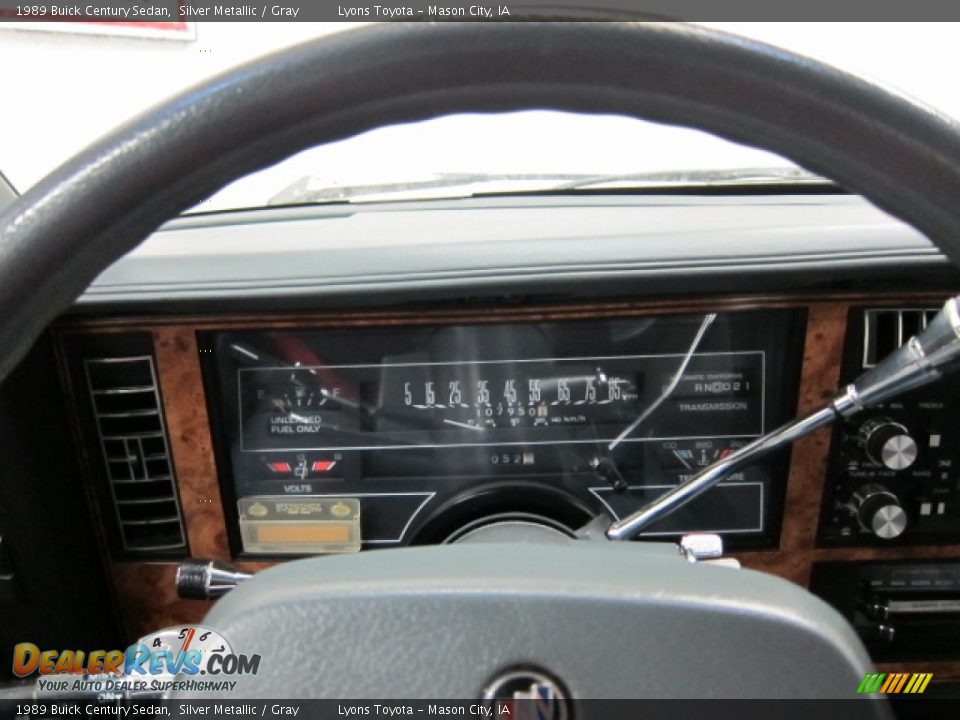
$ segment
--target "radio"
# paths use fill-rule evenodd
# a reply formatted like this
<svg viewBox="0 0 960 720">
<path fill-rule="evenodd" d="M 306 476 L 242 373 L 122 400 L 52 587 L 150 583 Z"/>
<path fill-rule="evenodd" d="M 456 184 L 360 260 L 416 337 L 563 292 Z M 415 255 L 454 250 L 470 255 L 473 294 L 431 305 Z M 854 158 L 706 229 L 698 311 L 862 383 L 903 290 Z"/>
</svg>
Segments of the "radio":
<svg viewBox="0 0 960 720">
<path fill-rule="evenodd" d="M 960 380 L 951 375 L 935 384 L 882 405 L 862 417 L 835 425 L 832 441 L 819 532 L 820 546 L 910 544 L 954 542 L 960 539 L 960 458 L 956 449 L 960 446 Z M 847 341 L 841 375 L 842 386 L 918 332 L 935 312 L 931 309 L 878 309 L 854 308 L 849 316 Z"/>
<path fill-rule="evenodd" d="M 866 563 L 833 562 L 814 564 L 811 580 L 811 590 L 835 607 L 850 621 L 876 661 L 953 659 L 960 656 L 960 562 L 874 562 Z"/>
</svg>

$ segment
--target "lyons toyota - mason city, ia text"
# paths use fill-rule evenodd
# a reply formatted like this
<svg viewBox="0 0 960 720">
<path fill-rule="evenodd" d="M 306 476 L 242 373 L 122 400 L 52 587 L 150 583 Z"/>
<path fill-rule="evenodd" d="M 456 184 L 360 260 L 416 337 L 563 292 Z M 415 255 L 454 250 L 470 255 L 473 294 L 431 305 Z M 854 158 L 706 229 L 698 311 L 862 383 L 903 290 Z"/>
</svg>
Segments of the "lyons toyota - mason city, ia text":
<svg viewBox="0 0 960 720">
<path fill-rule="evenodd" d="M 444 18 L 455 17 L 471 17 L 485 19 L 510 16 L 511 13 L 507 5 L 490 6 L 472 5 L 468 7 L 452 6 L 429 5 L 424 9 L 415 9 L 409 6 L 386 6 L 382 5 L 362 6 L 342 6 L 338 7 L 338 16 L 345 18 L 365 18 L 370 17 L 392 19 L 400 17 L 440 17 Z"/>
</svg>

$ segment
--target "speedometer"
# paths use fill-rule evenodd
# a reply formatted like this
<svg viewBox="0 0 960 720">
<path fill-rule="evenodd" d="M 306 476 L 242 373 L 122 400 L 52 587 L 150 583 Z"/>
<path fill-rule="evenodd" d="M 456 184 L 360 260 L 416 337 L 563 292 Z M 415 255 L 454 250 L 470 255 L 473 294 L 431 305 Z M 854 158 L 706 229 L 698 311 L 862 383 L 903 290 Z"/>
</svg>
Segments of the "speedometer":
<svg viewBox="0 0 960 720">
<path fill-rule="evenodd" d="M 393 398 L 391 408 L 405 415 L 430 417 L 433 428 L 441 428 L 445 425 L 455 429 L 480 430 L 487 428 L 530 428 L 569 425 L 608 424 L 630 416 L 639 398 L 638 378 L 611 374 L 605 368 L 604 358 L 578 360 L 536 361 L 523 362 L 509 361 L 410 368 L 409 375 L 393 372 L 394 384 L 402 386 L 402 398 Z"/>
</svg>

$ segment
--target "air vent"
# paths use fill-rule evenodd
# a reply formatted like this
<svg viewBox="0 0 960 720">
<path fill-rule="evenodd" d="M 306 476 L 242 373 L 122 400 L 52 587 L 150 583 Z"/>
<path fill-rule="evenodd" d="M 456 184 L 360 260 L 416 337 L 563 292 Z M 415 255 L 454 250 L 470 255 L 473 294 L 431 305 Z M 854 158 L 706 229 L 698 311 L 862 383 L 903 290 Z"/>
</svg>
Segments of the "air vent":
<svg viewBox="0 0 960 720">
<path fill-rule="evenodd" d="M 863 368 L 873 368 L 879 361 L 897 349 L 926 326 L 939 310 L 933 309 L 866 309 L 864 313 L 864 341 Z"/>
<path fill-rule="evenodd" d="M 129 553 L 171 554 L 186 551 L 186 540 L 152 356 L 85 359 L 84 366 L 112 503 L 117 522 L 122 549 Z"/>
</svg>

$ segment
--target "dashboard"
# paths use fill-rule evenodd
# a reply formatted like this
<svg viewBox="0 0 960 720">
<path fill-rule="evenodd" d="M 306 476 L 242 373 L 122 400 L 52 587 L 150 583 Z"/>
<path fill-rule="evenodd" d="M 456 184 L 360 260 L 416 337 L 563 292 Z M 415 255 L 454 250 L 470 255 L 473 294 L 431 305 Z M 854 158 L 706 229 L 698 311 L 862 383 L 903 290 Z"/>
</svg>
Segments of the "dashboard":
<svg viewBox="0 0 960 720">
<path fill-rule="evenodd" d="M 128 625 L 138 628 L 200 619 L 206 604 L 175 598 L 172 579 L 176 559 L 188 555 L 232 560 L 252 569 L 301 555 L 456 541 L 482 525 L 510 520 L 536 523 L 569 534 L 598 513 L 620 518 L 712 460 L 824 401 L 864 360 L 865 323 L 880 309 L 935 308 L 941 297 L 757 297 L 470 309 L 201 318 L 98 318 L 64 323 L 56 329 L 62 369 L 76 408 L 76 426 L 117 589 Z M 955 484 L 930 471 L 953 454 L 949 406 L 920 397 L 872 416 L 910 428 L 918 445 L 941 425 L 936 448 L 923 447 L 908 468 L 888 469 L 857 426 L 821 430 L 785 451 L 733 475 L 687 508 L 649 529 L 647 540 L 669 540 L 693 531 L 719 532 L 741 563 L 832 593 L 838 584 L 818 579 L 838 562 L 849 572 L 855 564 L 957 558 Z M 852 504 L 863 485 L 881 486 L 895 495 L 909 517 L 908 529 L 895 537 L 882 538 Z M 888 343 L 897 341 L 874 328 L 870 337 Z M 152 434 L 169 444 L 149 445 Z"/>
<path fill-rule="evenodd" d="M 750 213 L 731 198 L 599 200 L 584 211 L 606 218 L 598 245 L 621 259 L 591 266 L 574 216 L 517 201 L 515 208 L 481 204 L 463 232 L 496 235 L 455 245 L 477 272 L 443 276 L 446 291 L 433 286 L 449 248 L 424 260 L 425 294 L 356 296 L 364 288 L 405 284 L 412 274 L 328 281 L 336 300 L 298 301 L 301 286 L 323 282 L 316 256 L 329 259 L 321 271 L 333 276 L 355 233 L 398 232 L 400 250 L 370 241 L 385 263 L 421 253 L 421 240 L 402 237 L 443 214 L 419 207 L 292 211 L 284 222 L 271 223 L 279 250 L 269 254 L 260 221 L 237 217 L 228 231 L 204 218 L 179 220 L 99 279 L 73 313 L 59 320 L 51 335 L 84 490 L 124 634 L 135 638 L 154 628 L 201 620 L 209 603 L 177 597 L 173 578 L 178 561 L 188 556 L 226 560 L 252 571 L 304 555 L 377 551 L 408 545 L 467 541 L 482 528 L 520 522 L 568 536 L 598 514 L 620 519 L 714 460 L 821 403 L 916 331 L 951 292 L 940 259 L 915 246 L 916 238 L 850 199 L 749 199 Z M 691 504 L 646 530 L 643 541 L 669 541 L 698 530 L 722 534 L 728 552 L 744 565 L 808 587 L 846 614 L 882 668 L 934 672 L 940 680 L 960 679 L 960 477 L 955 472 L 960 386 L 950 380 L 873 410 L 864 418 L 817 431 L 788 449 L 743 469 Z M 330 230 L 318 256 L 305 255 L 299 277 L 272 282 L 240 289 L 243 263 L 301 252 L 307 228 Z M 663 241 L 641 252 L 660 261 L 630 264 L 617 246 L 620 222 L 632 226 L 653 212 Z M 849 285 L 847 272 L 885 277 L 900 262 L 937 291 L 906 287 L 885 291 Z M 207 242 L 214 235 L 209 261 L 221 270 L 214 287 L 179 274 L 189 246 Z M 740 217 L 739 236 L 766 252 L 747 258 L 733 240 L 728 263 L 718 260 L 712 223 L 725 222 Z M 487 282 L 486 273 L 517 278 L 514 292 L 465 290 Z M 489 249 L 510 239 L 512 251 L 496 257 L 529 266 L 491 269 Z M 564 266 L 546 269 L 541 262 L 545 235 Z M 549 274 L 584 291 L 552 295 Z M 815 255 L 800 252 L 822 232 L 832 236 Z M 702 272 L 709 293 L 691 292 L 691 278 Z M 208 292 L 244 295 L 229 303 L 211 302 Z M 229 248 L 216 246 L 216 233 L 233 237 Z M 750 279 L 742 291 L 724 277 Z M 534 293 L 526 280 L 543 273 Z"/>
</svg>

